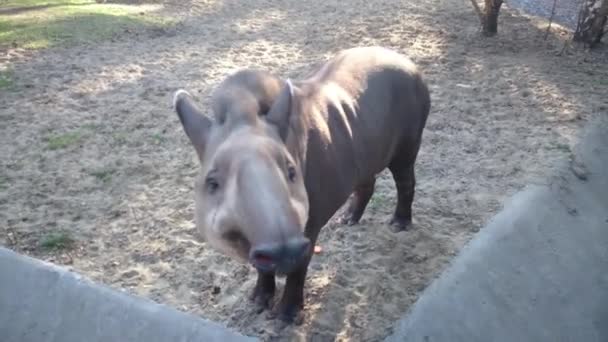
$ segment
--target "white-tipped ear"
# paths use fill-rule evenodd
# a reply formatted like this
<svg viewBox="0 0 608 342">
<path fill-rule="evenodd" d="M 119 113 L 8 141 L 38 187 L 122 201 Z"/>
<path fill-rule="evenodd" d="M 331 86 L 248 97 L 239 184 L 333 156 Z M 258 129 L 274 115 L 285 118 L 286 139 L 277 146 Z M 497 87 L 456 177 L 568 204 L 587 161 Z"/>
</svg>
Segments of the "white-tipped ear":
<svg viewBox="0 0 608 342">
<path fill-rule="evenodd" d="M 183 89 L 178 89 L 174 94 L 172 104 L 174 110 L 177 110 L 177 102 L 181 99 L 179 98 L 187 97 L 191 97 L 190 93 Z"/>
<path fill-rule="evenodd" d="M 267 122 L 268 122 L 276 127 L 281 138 L 285 141 L 288 133 L 294 95 L 294 88 L 290 79 L 287 79 L 285 85 L 270 108 L 266 118 Z"/>
<path fill-rule="evenodd" d="M 293 85 L 290 79 L 288 78 L 286 81 L 287 89 L 288 87 L 290 95 L 292 98 L 294 94 Z"/>
<path fill-rule="evenodd" d="M 198 109 L 194 103 L 191 96 L 187 91 L 181 89 L 176 91 L 173 97 L 173 107 L 179 118 L 185 132 L 195 149 L 198 155 L 200 160 L 202 160 L 206 143 L 212 124 L 212 120 Z"/>
</svg>

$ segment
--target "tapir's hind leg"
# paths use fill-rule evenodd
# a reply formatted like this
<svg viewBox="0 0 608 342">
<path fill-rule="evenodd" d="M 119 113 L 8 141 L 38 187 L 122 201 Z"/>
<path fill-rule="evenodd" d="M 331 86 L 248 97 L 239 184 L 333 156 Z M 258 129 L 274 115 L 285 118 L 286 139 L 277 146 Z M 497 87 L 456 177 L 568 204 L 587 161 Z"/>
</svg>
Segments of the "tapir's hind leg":
<svg viewBox="0 0 608 342">
<path fill-rule="evenodd" d="M 371 178 L 356 187 L 350 198 L 348 206 L 344 214 L 340 219 L 340 223 L 351 225 L 357 224 L 360 220 L 368 203 L 372 196 L 374 192 L 375 182 L 375 178 Z"/>
<path fill-rule="evenodd" d="M 420 143 L 418 142 L 412 145 L 406 146 L 399 150 L 389 165 L 389 169 L 391 172 L 396 185 L 397 193 L 397 203 L 395 211 L 390 222 L 396 232 L 406 230 L 412 225 L 412 205 L 414 197 L 416 181 L 415 174 L 415 163 Z"/>
</svg>

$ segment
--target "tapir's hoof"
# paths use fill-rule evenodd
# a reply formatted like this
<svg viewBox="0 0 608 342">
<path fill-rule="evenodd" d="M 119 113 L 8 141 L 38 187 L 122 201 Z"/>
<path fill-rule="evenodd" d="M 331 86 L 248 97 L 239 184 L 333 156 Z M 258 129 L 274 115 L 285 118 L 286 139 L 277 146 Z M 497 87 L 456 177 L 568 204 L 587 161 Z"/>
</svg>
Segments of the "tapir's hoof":
<svg viewBox="0 0 608 342">
<path fill-rule="evenodd" d="M 279 304 L 276 309 L 269 312 L 268 318 L 273 319 L 277 319 L 286 324 L 294 324 L 298 325 L 302 324 L 303 320 L 303 315 L 301 306 L 297 305 L 283 305 Z"/>
<path fill-rule="evenodd" d="M 406 231 L 410 230 L 412 228 L 413 224 L 411 219 L 400 218 L 396 216 L 393 216 L 390 221 L 389 223 L 392 231 L 395 233 Z"/>
<path fill-rule="evenodd" d="M 260 313 L 265 310 L 270 308 L 271 301 L 274 296 L 274 292 L 267 289 L 265 289 L 260 286 L 256 286 L 254 290 L 250 296 L 250 300 L 254 302 L 256 313 Z"/>
<path fill-rule="evenodd" d="M 347 213 L 343 215 L 338 219 L 338 223 L 341 224 L 351 226 L 355 225 L 359 223 L 359 220 L 353 217 L 353 215 L 349 213 Z"/>
</svg>

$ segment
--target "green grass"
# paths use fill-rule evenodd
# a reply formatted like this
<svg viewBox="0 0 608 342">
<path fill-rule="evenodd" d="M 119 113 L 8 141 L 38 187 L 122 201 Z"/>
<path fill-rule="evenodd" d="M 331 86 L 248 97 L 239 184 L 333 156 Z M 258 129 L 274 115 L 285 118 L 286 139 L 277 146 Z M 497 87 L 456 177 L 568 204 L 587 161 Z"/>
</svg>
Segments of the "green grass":
<svg viewBox="0 0 608 342">
<path fill-rule="evenodd" d="M 128 142 L 128 134 L 125 132 L 117 132 L 112 134 L 113 142 L 114 144 L 119 146 L 124 145 L 126 145 Z"/>
<path fill-rule="evenodd" d="M 91 0 L 53 0 L 49 1 L 37 0 L 10 0 L 4 2 L 0 16 L 0 46 L 15 46 L 32 49 L 100 41 L 129 30 L 150 27 L 162 27 L 168 25 L 173 21 L 154 14 L 155 5 L 143 5 L 99 4 Z"/>
<path fill-rule="evenodd" d="M 375 192 L 372 197 L 371 197 L 367 207 L 372 211 L 377 211 L 381 209 L 386 208 L 390 205 L 390 198 L 388 197 L 384 194 L 379 192 Z"/>
<path fill-rule="evenodd" d="M 160 133 L 156 133 L 152 135 L 152 139 L 156 145 L 160 145 L 164 143 L 167 139 Z"/>
<path fill-rule="evenodd" d="M 8 188 L 8 177 L 4 176 L 5 175 L 0 175 L 0 190 L 4 190 Z"/>
<path fill-rule="evenodd" d="M 76 241 L 68 232 L 62 232 L 53 232 L 48 234 L 41 239 L 39 243 L 40 247 L 46 250 L 58 250 L 67 249 L 73 247 Z"/>
<path fill-rule="evenodd" d="M 92 123 L 88 123 L 90 124 L 85 124 L 81 126 L 84 129 L 88 130 L 95 131 L 101 128 L 101 126 L 100 124 Z"/>
<path fill-rule="evenodd" d="M 52 6 L 68 4 L 93 3 L 95 1 L 77 0 L 42 0 L 44 1 L 38 0 L 4 0 L 3 3 L 3 7 L 7 8 L 24 7 L 30 8 L 40 6 Z"/>
<path fill-rule="evenodd" d="M 571 152 L 571 149 L 569 145 L 567 144 L 560 143 L 556 145 L 556 148 L 562 151 L 567 152 Z"/>
<path fill-rule="evenodd" d="M 104 170 L 99 170 L 91 172 L 89 173 L 93 176 L 104 183 L 104 184 L 109 182 L 112 178 L 112 174 L 116 171 L 111 169 L 106 169 Z"/>
<path fill-rule="evenodd" d="M 546 149 L 549 150 L 558 150 L 564 152 L 571 152 L 571 148 L 568 144 L 560 143 L 556 143 L 549 146 L 547 146 Z"/>
<path fill-rule="evenodd" d="M 608 86 L 608 79 L 596 79 L 596 81 L 598 84 L 599 85 Z"/>
<path fill-rule="evenodd" d="M 68 147 L 77 143 L 81 140 L 81 136 L 80 132 L 71 132 L 57 135 L 49 137 L 47 141 L 49 149 L 54 150 L 62 149 Z"/>
<path fill-rule="evenodd" d="M 13 87 L 12 71 L 5 70 L 4 71 L 0 71 L 0 89 L 9 89 Z"/>
</svg>

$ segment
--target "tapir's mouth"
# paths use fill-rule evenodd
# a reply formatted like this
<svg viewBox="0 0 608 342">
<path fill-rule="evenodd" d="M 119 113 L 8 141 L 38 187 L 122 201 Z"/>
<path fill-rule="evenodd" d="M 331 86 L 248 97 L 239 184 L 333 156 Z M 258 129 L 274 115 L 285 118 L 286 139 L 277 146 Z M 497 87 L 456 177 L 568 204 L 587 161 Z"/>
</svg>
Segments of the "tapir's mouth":
<svg viewBox="0 0 608 342">
<path fill-rule="evenodd" d="M 274 273 L 279 276 L 284 275 L 291 273 L 300 265 L 301 259 L 295 259 L 291 258 L 276 262 L 270 259 L 260 259 L 252 260 L 252 265 L 259 271 L 263 273 Z"/>
<path fill-rule="evenodd" d="M 265 244 L 255 247 L 250 253 L 250 261 L 254 267 L 263 272 L 290 273 L 307 257 L 310 252 L 310 241 L 304 237 L 291 239 L 286 244 Z"/>
<path fill-rule="evenodd" d="M 255 267 L 261 271 L 265 272 L 269 272 L 273 271 L 276 267 L 276 263 L 274 261 L 270 256 L 262 254 L 257 254 L 259 255 L 255 255 L 252 259 L 252 263 Z"/>
</svg>

